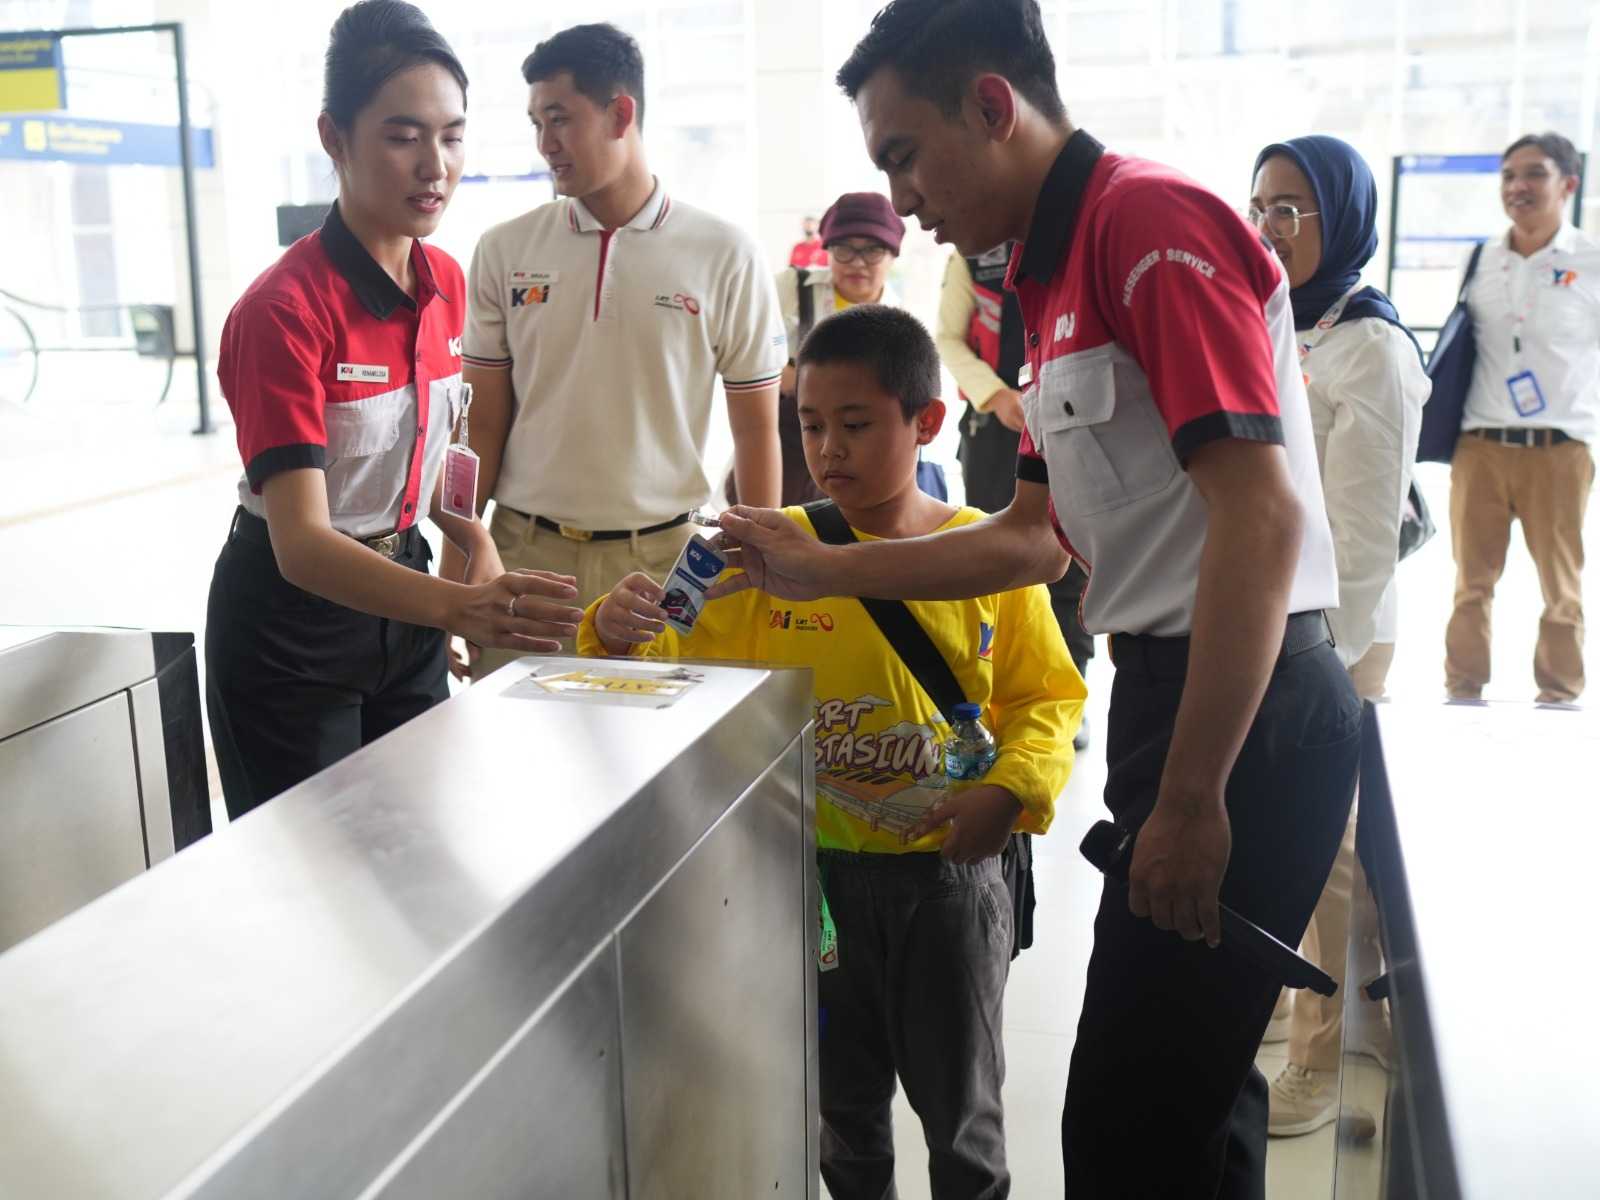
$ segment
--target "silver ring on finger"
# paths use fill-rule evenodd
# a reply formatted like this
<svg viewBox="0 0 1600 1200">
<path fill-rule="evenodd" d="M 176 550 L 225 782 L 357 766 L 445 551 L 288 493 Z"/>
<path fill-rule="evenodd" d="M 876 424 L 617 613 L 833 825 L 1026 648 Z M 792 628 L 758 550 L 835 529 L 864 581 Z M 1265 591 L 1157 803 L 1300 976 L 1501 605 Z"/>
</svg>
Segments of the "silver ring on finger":
<svg viewBox="0 0 1600 1200">
<path fill-rule="evenodd" d="M 508 601 L 508 615 L 513 619 L 516 617 L 515 604 L 518 597 L 514 593 Z"/>
</svg>

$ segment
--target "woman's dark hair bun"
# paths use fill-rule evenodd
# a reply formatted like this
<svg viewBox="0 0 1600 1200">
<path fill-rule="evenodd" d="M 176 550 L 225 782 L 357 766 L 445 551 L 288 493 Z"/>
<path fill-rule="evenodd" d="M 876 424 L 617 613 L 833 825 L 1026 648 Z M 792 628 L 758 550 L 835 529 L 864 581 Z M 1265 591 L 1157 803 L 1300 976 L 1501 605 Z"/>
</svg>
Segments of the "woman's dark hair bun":
<svg viewBox="0 0 1600 1200">
<path fill-rule="evenodd" d="M 332 26 L 325 62 L 323 108 L 339 128 L 348 129 L 356 117 L 393 75 L 423 63 L 435 63 L 449 72 L 461 87 L 464 101 L 469 82 L 463 67 L 451 48 L 418 7 L 403 0 L 361 0 L 343 11 Z"/>
</svg>

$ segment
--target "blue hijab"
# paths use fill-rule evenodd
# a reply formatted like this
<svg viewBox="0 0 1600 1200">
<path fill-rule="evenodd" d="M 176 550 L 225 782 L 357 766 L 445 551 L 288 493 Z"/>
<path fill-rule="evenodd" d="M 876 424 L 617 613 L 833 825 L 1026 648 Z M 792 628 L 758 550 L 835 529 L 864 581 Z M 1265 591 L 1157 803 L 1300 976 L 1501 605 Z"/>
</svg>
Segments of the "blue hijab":
<svg viewBox="0 0 1600 1200">
<path fill-rule="evenodd" d="M 1311 135 L 1268 146 L 1258 155 L 1253 175 L 1270 156 L 1282 155 L 1293 161 L 1311 183 L 1322 234 L 1322 258 L 1313 278 L 1290 292 L 1296 330 L 1311 329 L 1327 310 L 1359 280 L 1360 272 L 1376 251 L 1378 239 L 1376 226 L 1377 192 L 1370 168 L 1352 146 L 1333 136 Z M 1352 295 L 1337 323 L 1373 316 L 1391 323 L 1410 334 L 1387 296 L 1378 288 L 1366 287 Z"/>
</svg>

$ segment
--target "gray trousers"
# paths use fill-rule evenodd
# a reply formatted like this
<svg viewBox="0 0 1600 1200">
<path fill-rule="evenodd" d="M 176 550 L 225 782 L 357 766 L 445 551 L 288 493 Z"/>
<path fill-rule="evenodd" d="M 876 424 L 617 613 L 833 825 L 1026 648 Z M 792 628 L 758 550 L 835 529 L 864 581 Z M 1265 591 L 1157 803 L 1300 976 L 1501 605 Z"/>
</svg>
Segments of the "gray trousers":
<svg viewBox="0 0 1600 1200">
<path fill-rule="evenodd" d="M 938 853 L 870 854 L 820 850 L 823 886 L 838 934 L 839 967 L 819 976 L 821 1147 L 822 1176 L 834 1200 L 895 1200 L 891 1105 L 897 1076 L 924 1128 L 933 1200 L 998 1200 L 1009 1195 L 1001 1093 L 1005 1070 L 1002 1036 L 1003 995 L 1010 962 L 1012 909 L 997 857 L 966 866 L 947 863 Z"/>
</svg>

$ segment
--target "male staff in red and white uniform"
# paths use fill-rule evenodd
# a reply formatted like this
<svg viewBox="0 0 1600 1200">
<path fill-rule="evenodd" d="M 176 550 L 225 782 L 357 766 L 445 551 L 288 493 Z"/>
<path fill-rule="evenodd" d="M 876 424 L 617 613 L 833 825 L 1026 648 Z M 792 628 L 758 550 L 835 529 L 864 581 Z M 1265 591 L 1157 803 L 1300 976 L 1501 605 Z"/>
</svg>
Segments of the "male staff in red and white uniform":
<svg viewBox="0 0 1600 1200">
<path fill-rule="evenodd" d="M 1168 168 L 1110 153 L 1068 121 L 1035 0 L 897 0 L 880 13 L 838 77 L 856 102 L 869 154 L 887 174 L 896 208 L 968 254 L 1017 239 L 1010 272 L 1026 323 L 1030 388 L 1016 499 L 1004 512 L 963 529 L 911 540 L 832 548 L 798 535 L 781 514 L 734 512 L 724 523 L 741 542 L 750 584 L 787 596 L 957 597 L 1059 578 L 1071 553 L 1091 569 L 1083 616 L 1090 632 L 1109 634 L 1116 673 L 1107 734 L 1107 807 L 1138 835 L 1127 889 L 1108 883 L 1102 897 L 1065 1106 L 1063 1140 L 1067 1192 L 1074 1197 L 1263 1197 L 1268 1087 L 1253 1062 L 1279 983 L 1220 944 L 1218 896 L 1291 945 L 1302 935 L 1344 830 L 1357 772 L 1360 705 L 1332 646 L 1323 610 L 1338 601 L 1335 565 L 1285 279 L 1270 251 L 1227 204 Z"/>
</svg>

